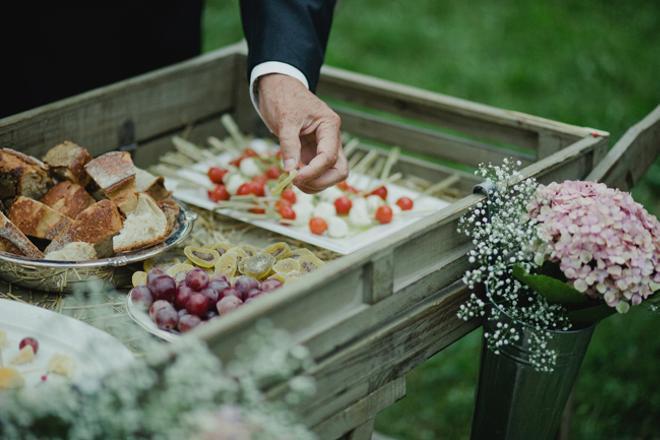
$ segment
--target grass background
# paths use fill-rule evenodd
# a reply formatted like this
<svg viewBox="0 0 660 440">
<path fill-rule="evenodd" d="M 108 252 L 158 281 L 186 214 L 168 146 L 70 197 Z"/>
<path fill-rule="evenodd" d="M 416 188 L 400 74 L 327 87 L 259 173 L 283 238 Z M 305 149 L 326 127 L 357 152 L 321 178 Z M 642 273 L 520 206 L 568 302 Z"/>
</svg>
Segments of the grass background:
<svg viewBox="0 0 660 440">
<path fill-rule="evenodd" d="M 610 131 L 613 144 L 626 130 L 660 103 L 660 3 L 637 0 L 566 0 L 562 2 L 527 2 L 512 0 L 442 0 L 388 0 L 339 1 L 326 58 L 328 64 L 508 109 L 521 111 L 576 125 L 589 126 Z M 622 316 L 614 316 L 598 326 L 583 365 L 575 391 L 575 411 L 571 426 L 572 439 L 660 438 L 660 391 L 658 387 L 660 351 L 660 316 L 641 310 Z M 468 438 L 478 369 L 480 333 L 475 331 L 428 361 L 408 375 L 408 397 L 383 412 L 377 419 L 377 430 L 404 439 Z M 242 38 L 237 1 L 209 0 L 204 17 L 204 49 L 211 50 Z M 660 214 L 660 161 L 656 162 L 632 194 L 655 215 Z"/>
</svg>

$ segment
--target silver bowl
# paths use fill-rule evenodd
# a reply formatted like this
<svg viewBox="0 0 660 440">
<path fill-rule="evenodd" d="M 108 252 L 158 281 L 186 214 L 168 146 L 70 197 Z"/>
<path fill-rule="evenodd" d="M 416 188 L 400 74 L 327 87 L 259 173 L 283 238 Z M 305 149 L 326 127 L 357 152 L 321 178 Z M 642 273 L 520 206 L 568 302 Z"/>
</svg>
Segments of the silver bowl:
<svg viewBox="0 0 660 440">
<path fill-rule="evenodd" d="M 167 239 L 157 245 L 134 252 L 111 257 L 79 262 L 59 261 L 42 259 L 38 260 L 4 253 L 0 253 L 0 278 L 15 285 L 38 290 L 60 292 L 72 292 L 76 286 L 83 284 L 91 280 L 100 280 L 108 282 L 117 288 L 128 282 L 127 271 L 121 269 L 130 264 L 140 262 L 161 254 L 170 248 L 179 244 L 189 236 L 198 215 L 191 211 L 183 204 L 179 202 L 180 210 L 176 226 Z"/>
</svg>

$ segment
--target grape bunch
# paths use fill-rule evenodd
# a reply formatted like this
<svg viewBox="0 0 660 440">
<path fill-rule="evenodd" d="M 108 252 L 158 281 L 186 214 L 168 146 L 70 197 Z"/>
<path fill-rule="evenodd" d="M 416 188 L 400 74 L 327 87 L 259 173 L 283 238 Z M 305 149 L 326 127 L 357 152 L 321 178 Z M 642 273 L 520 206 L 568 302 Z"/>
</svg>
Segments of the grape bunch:
<svg viewBox="0 0 660 440">
<path fill-rule="evenodd" d="M 154 268 L 147 275 L 146 284 L 134 287 L 129 293 L 132 302 L 144 308 L 152 319 L 160 329 L 172 332 L 186 332 L 205 322 L 228 313 L 282 286 L 282 281 L 272 278 L 260 281 L 252 277 L 243 275 L 236 278 L 233 283 L 224 275 L 210 275 L 201 268 L 195 268 L 187 272 L 178 284 L 174 278 L 158 268 Z"/>
</svg>

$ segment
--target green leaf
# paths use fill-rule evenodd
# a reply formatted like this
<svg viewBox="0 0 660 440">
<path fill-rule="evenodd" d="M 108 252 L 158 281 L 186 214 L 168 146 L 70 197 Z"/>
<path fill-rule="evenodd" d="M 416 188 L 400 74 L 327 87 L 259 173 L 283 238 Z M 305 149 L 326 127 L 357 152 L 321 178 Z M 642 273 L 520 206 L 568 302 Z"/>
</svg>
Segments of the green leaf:
<svg viewBox="0 0 660 440">
<path fill-rule="evenodd" d="M 570 321 L 577 326 L 587 326 L 595 323 L 615 313 L 617 309 L 607 306 L 609 305 L 603 303 L 595 306 L 569 311 L 567 315 Z"/>
<path fill-rule="evenodd" d="M 565 306 L 572 305 L 579 305 L 589 303 L 589 298 L 566 283 L 550 276 L 539 274 L 529 274 L 519 265 L 513 266 L 513 276 L 521 282 L 546 298 L 549 303 L 554 304 L 560 304 Z"/>
</svg>

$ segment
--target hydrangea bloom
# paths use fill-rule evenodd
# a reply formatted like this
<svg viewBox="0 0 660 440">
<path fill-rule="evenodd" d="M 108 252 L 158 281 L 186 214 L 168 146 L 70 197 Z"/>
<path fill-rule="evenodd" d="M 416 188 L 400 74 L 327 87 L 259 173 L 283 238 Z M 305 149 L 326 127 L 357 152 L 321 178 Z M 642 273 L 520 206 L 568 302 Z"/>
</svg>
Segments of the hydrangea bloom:
<svg viewBox="0 0 660 440">
<path fill-rule="evenodd" d="M 619 312 L 626 312 L 631 305 L 638 305 L 660 287 L 660 223 L 628 194 L 599 183 L 576 181 L 567 181 L 562 183 L 553 183 L 546 186 L 540 185 L 528 208 L 529 216 L 537 222 L 538 240 L 535 247 L 537 262 L 547 260 L 558 263 L 563 273 L 576 289 L 593 298 L 602 298 L 610 307 L 616 307 Z"/>
</svg>

